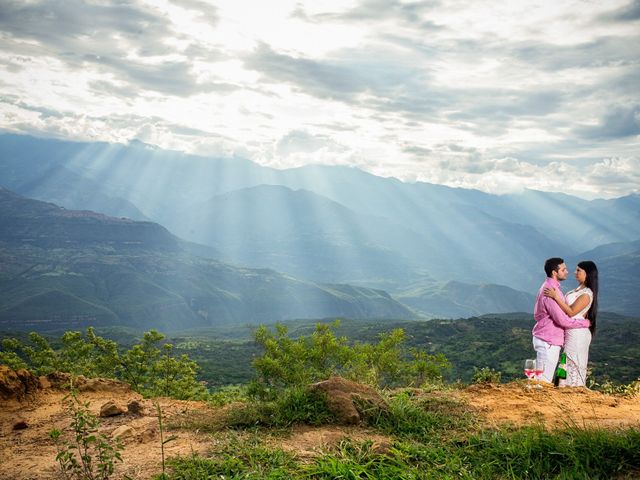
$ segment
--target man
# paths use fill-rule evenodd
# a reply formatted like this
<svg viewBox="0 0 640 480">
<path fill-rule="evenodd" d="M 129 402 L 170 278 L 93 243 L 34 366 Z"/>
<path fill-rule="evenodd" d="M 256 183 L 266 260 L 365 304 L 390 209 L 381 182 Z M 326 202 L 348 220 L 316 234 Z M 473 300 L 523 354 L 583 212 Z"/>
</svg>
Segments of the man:
<svg viewBox="0 0 640 480">
<path fill-rule="evenodd" d="M 568 275 L 568 271 L 563 259 L 555 257 L 546 260 L 544 269 L 547 276 L 538 293 L 534 309 L 534 316 L 536 323 L 533 329 L 533 345 L 537 355 L 536 361 L 538 368 L 543 365 L 543 373 L 540 379 L 547 382 L 552 383 L 561 349 L 564 343 L 564 329 L 588 327 L 590 325 L 588 320 L 574 320 L 565 314 L 554 299 L 545 296 L 543 292 L 545 288 L 556 289 L 564 299 L 559 282 L 564 281 Z"/>
</svg>

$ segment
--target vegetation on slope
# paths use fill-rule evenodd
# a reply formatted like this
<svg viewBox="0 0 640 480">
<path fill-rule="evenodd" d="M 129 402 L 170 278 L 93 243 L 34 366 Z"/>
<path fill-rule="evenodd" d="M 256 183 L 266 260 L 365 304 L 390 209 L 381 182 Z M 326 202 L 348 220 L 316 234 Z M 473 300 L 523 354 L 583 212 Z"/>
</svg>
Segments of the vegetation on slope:
<svg viewBox="0 0 640 480">
<path fill-rule="evenodd" d="M 232 389 L 207 397 L 216 405 L 234 403 L 203 417 L 183 417 L 182 423 L 170 426 L 211 432 L 217 440 L 208 454 L 174 458 L 157 478 L 174 480 L 215 478 L 270 479 L 300 478 L 321 479 L 350 478 L 438 479 L 443 478 L 487 479 L 504 478 L 634 478 L 640 471 L 640 433 L 637 428 L 607 430 L 587 428 L 575 425 L 552 431 L 541 425 L 525 427 L 487 427 L 465 402 L 454 400 L 446 393 L 457 387 L 444 384 L 441 378 L 448 364 L 444 355 L 415 350 L 407 356 L 406 333 L 400 329 L 384 332 L 373 341 L 349 342 L 334 332 L 338 325 L 319 324 L 309 334 L 292 336 L 285 326 L 258 329 L 254 338 L 260 353 L 254 360 L 255 382 L 248 388 Z M 61 369 L 77 374 L 122 376 L 148 395 L 166 394 L 188 398 L 199 385 L 195 381 L 196 366 L 188 357 L 174 357 L 172 344 L 160 345 L 164 337 L 156 332 L 147 332 L 139 342 L 127 349 L 96 335 L 90 328 L 86 335 L 66 331 L 55 350 L 43 337 L 33 333 L 29 346 L 15 339 L 4 339 L 0 361 L 15 367 L 27 366 L 40 373 Z M 337 373 L 373 384 L 386 400 L 382 406 L 358 405 L 364 427 L 390 440 L 383 446 L 372 442 L 346 439 L 309 459 L 273 446 L 269 439 L 284 435 L 296 424 L 321 425 L 335 423 L 336 419 L 323 396 L 307 389 L 308 382 L 328 378 Z M 492 375 L 477 375 L 478 381 L 491 381 Z"/>
</svg>

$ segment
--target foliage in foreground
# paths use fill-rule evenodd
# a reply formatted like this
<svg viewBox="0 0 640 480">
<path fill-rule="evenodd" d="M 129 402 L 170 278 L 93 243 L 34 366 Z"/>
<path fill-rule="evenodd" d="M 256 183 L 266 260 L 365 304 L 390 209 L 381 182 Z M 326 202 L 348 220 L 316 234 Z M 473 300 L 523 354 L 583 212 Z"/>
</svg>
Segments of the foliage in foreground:
<svg viewBox="0 0 640 480">
<path fill-rule="evenodd" d="M 617 431 L 574 429 L 557 432 L 550 432 L 541 427 L 529 427 L 519 430 L 490 430 L 478 432 L 469 436 L 456 435 L 449 439 L 445 436 L 436 435 L 437 441 L 425 438 L 421 441 L 412 440 L 400 433 L 388 449 L 382 451 L 369 441 L 355 442 L 347 439 L 317 457 L 309 463 L 277 448 L 270 448 L 255 441 L 224 448 L 207 458 L 198 456 L 171 460 L 172 471 L 167 478 L 173 480 L 191 480 L 211 478 L 272 479 L 299 478 L 334 480 L 332 479 L 444 479 L 459 478 L 471 480 L 518 479 L 583 479 L 636 478 L 640 470 L 640 454 L 637 447 L 640 433 L 632 429 Z"/>
<path fill-rule="evenodd" d="M 474 367 L 474 371 L 472 379 L 472 383 L 477 384 L 499 384 L 501 380 L 502 373 L 491 368 L 487 367 L 480 368 Z"/>
<path fill-rule="evenodd" d="M 71 418 L 70 427 L 72 438 L 68 440 L 60 429 L 52 429 L 49 434 L 56 445 L 58 453 L 56 457 L 62 476 L 66 479 L 91 480 L 107 480 L 114 473 L 115 463 L 123 461 L 120 452 L 123 447 L 117 442 L 112 441 L 102 433 L 98 433 L 100 422 L 98 418 L 89 411 L 89 402 L 81 402 L 72 388 L 71 393 L 63 400 L 67 402 L 67 409 Z"/>
<path fill-rule="evenodd" d="M 77 331 L 66 331 L 60 340 L 60 347 L 56 349 L 42 336 L 36 333 L 29 334 L 30 343 L 23 343 L 14 338 L 4 339 L 0 353 L 0 364 L 6 364 L 13 368 L 27 368 L 38 375 L 45 375 L 56 371 L 91 377 L 103 377 L 120 379 L 130 384 L 133 389 L 148 397 L 155 396 L 165 396 L 184 399 L 202 398 L 208 392 L 197 380 L 198 365 L 189 359 L 187 355 L 175 356 L 173 352 L 174 348 L 169 342 L 161 345 L 164 335 L 154 330 L 144 333 L 142 339 L 128 350 L 121 352 L 115 342 L 96 335 L 93 328 L 89 327 L 85 335 Z"/>
<path fill-rule="evenodd" d="M 318 323 L 312 335 L 290 338 L 286 325 L 277 324 L 274 331 L 264 326 L 259 327 L 255 333 L 255 340 L 264 349 L 264 353 L 252 362 L 259 378 L 254 382 L 254 392 L 264 394 L 270 391 L 293 386 L 305 385 L 337 375 L 376 387 L 421 386 L 429 383 L 442 381 L 443 373 L 449 366 L 447 359 L 441 354 L 432 355 L 417 349 L 406 349 L 404 329 L 396 329 L 390 332 L 380 334 L 376 343 L 359 343 L 349 344 L 346 337 L 336 337 L 335 330 L 340 322 L 330 324 Z"/>
<path fill-rule="evenodd" d="M 252 427 L 285 427 L 299 421 L 309 423 L 330 421 L 330 417 L 310 416 L 310 412 L 323 412 L 319 399 L 306 396 L 300 387 L 284 390 L 281 402 L 258 402 L 252 407 L 254 414 L 246 417 L 255 421 L 240 422 L 227 418 L 228 423 L 216 425 L 218 440 L 229 434 L 224 425 L 252 433 L 249 441 L 239 442 L 236 435 L 233 442 L 223 444 L 207 458 L 197 456 L 172 460 L 168 479 L 240 478 L 251 479 L 307 478 L 314 479 L 371 479 L 375 478 L 420 479 L 460 478 L 467 479 L 581 479 L 636 478 L 640 470 L 640 431 L 632 428 L 613 431 L 572 427 L 558 431 L 550 431 L 541 426 L 518 428 L 488 429 L 481 426 L 466 404 L 439 394 L 430 395 L 421 390 L 409 389 L 398 391 L 389 397 L 387 409 L 363 410 L 365 425 L 390 438 L 390 445 L 382 450 L 369 441 L 355 442 L 348 439 L 322 453 L 311 462 L 274 447 L 268 438 L 271 431 Z M 271 416 L 259 416 L 259 411 L 269 411 Z"/>
</svg>

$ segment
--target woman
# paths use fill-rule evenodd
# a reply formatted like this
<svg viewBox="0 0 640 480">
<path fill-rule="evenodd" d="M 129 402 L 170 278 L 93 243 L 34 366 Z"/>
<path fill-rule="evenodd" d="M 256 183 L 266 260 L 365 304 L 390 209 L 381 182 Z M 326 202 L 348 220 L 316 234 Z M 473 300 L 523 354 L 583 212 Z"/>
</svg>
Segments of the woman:
<svg viewBox="0 0 640 480">
<path fill-rule="evenodd" d="M 565 313 L 572 318 L 588 319 L 590 323 L 590 328 L 565 329 L 565 338 L 564 351 L 566 355 L 566 367 L 567 377 L 565 381 L 561 380 L 559 386 L 567 386 L 574 387 L 585 386 L 586 382 L 588 355 L 592 337 L 595 333 L 598 307 L 598 270 L 596 264 L 591 261 L 582 261 L 576 266 L 575 277 L 579 284 L 577 288 L 566 293 L 566 303 L 557 291 L 552 289 L 544 289 L 544 295 L 554 299 Z"/>
</svg>

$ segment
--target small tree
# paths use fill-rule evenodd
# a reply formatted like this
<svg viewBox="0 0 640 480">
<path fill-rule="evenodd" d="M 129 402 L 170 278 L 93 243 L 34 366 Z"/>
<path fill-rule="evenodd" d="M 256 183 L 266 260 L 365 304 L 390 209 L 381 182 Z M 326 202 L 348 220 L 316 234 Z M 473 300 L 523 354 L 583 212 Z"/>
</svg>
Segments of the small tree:
<svg viewBox="0 0 640 480">
<path fill-rule="evenodd" d="M 76 392 L 72 389 L 70 394 L 64 399 L 67 403 L 67 408 L 71 417 L 70 428 L 72 435 L 72 440 L 65 439 L 61 430 L 56 429 L 50 430 L 50 436 L 55 443 L 58 451 L 56 458 L 65 479 L 90 480 L 107 480 L 114 472 L 116 462 L 121 462 L 122 458 L 120 452 L 123 448 L 119 442 L 113 442 L 103 434 L 98 432 L 100 422 L 98 418 L 89 411 L 89 402 L 81 402 L 78 398 Z"/>
<path fill-rule="evenodd" d="M 184 399 L 203 398 L 208 392 L 197 380 L 198 365 L 185 354 L 177 358 L 173 356 L 173 344 L 164 344 L 160 349 L 160 343 L 166 336 L 152 329 L 143 335 L 142 341 L 120 356 L 118 371 L 124 380 L 131 384 L 134 389 L 146 396 L 155 396 L 162 395 Z"/>
<path fill-rule="evenodd" d="M 8 338 L 3 340 L 1 344 L 2 348 L 0 351 L 0 364 L 6 365 L 15 370 L 28 367 L 27 363 L 21 358 L 17 351 L 23 351 L 23 345 L 18 339 L 12 338 Z"/>
<path fill-rule="evenodd" d="M 336 337 L 333 329 L 339 327 L 339 321 L 332 324 L 317 324 L 314 332 L 309 337 L 303 336 L 296 339 L 290 338 L 286 327 L 282 325 L 275 325 L 275 333 L 263 325 L 255 331 L 255 341 L 264 348 L 264 353 L 252 362 L 259 376 L 252 386 L 252 393 L 267 396 L 270 390 L 299 385 L 326 379 L 332 375 L 341 375 L 356 381 L 363 382 L 379 387 L 413 385 L 422 386 L 426 381 L 442 380 L 442 371 L 450 366 L 443 354 L 431 355 L 413 348 L 408 354 L 404 348 L 405 334 L 402 328 L 380 334 L 376 343 L 356 343 L 350 346 L 346 337 Z"/>
</svg>

